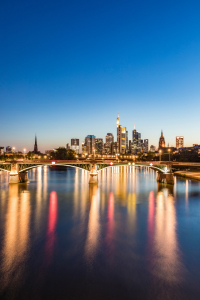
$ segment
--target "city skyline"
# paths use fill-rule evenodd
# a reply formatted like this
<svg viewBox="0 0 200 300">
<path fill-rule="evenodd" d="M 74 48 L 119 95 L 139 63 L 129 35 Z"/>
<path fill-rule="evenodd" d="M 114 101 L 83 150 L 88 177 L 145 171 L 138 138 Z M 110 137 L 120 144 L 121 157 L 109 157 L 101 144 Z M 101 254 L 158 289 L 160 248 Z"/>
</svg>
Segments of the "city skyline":
<svg viewBox="0 0 200 300">
<path fill-rule="evenodd" d="M 123 1 L 89 2 L 83 4 L 80 0 L 75 3 L 65 1 L 56 6 L 49 0 L 48 5 L 42 0 L 39 5 L 34 1 L 23 1 L 19 4 L 12 0 L 8 3 L 3 2 L 1 6 L 0 26 L 5 29 L 0 32 L 1 45 L 0 50 L 1 58 L 0 79 L 1 119 L 0 142 L 3 146 L 11 145 L 19 149 L 27 148 L 32 150 L 32 139 L 36 132 L 41 149 L 63 146 L 76 136 L 82 142 L 87 134 L 95 134 L 98 138 L 105 137 L 107 132 L 113 132 L 116 141 L 115 122 L 116 116 L 119 110 L 121 123 L 128 129 L 129 137 L 134 124 L 142 136 L 149 139 L 150 144 L 156 145 L 162 128 L 167 144 L 175 146 L 174 136 L 184 136 L 185 146 L 200 142 L 199 130 L 200 90 L 198 79 L 200 75 L 200 66 L 199 49 L 200 45 L 199 34 L 200 21 L 199 16 L 200 3 L 196 1 L 188 7 L 187 3 L 181 1 L 162 3 L 158 1 L 141 3 L 127 0 L 125 10 Z"/>
<path fill-rule="evenodd" d="M 70 148 L 73 149 L 72 144 L 72 140 L 77 140 L 79 144 L 79 152 L 82 152 L 81 146 L 83 142 L 84 144 L 85 138 L 89 135 L 86 135 L 83 140 L 82 140 L 76 136 L 76 137 L 71 138 L 71 140 L 66 142 L 65 145 L 62 145 L 54 146 L 50 148 L 46 149 L 48 148 L 44 146 L 45 149 L 40 149 L 40 152 L 45 152 L 45 150 L 50 150 L 55 149 L 61 147 L 67 147 L 66 145 L 70 145 L 71 144 Z M 149 141 L 149 137 L 148 139 L 144 139 L 142 133 L 140 133 L 139 132 L 141 141 L 143 141 L 147 140 L 148 142 L 148 147 L 150 150 L 150 145 L 155 146 L 156 149 L 160 149 L 159 148 L 160 135 L 157 142 L 158 143 L 153 144 Z M 19 149 L 15 146 L 9 145 L 3 146 L 5 145 L 0 145 L 1 146 L 2 146 L 5 148 L 9 146 L 12 147 L 14 147 L 15 151 L 19 151 L 26 152 L 31 151 L 33 150 L 28 148 L 22 147 L 24 148 Z M 131 141 L 132 143 L 133 139 L 133 132 L 138 130 L 135 127 L 135 123 L 134 125 L 134 129 L 125 132 L 129 132 L 130 138 L 128 138 L 128 142 Z M 177 136 L 176 135 L 174 144 L 170 145 L 170 144 L 166 142 L 165 145 L 165 147 L 176 147 Z M 103 137 L 98 137 L 94 135 L 95 139 L 102 139 L 104 145 L 106 142 L 106 138 L 108 133 Z M 112 133 L 112 134 L 114 137 L 114 142 L 117 142 L 117 134 Z M 33 147 L 35 152 L 35 144 L 37 143 L 37 139 L 38 135 L 35 134 L 35 143 Z M 118 126 L 117 124 L 119 121 L 119 113 L 118 116 L 116 124 L 117 125 L 116 128 L 117 130 Z M 184 144 L 184 147 L 191 147 L 192 145 L 187 146 L 187 145 Z M 161 130 L 161 137 L 163 133 L 163 130 Z M 116 140 L 115 138 L 116 135 Z"/>
</svg>

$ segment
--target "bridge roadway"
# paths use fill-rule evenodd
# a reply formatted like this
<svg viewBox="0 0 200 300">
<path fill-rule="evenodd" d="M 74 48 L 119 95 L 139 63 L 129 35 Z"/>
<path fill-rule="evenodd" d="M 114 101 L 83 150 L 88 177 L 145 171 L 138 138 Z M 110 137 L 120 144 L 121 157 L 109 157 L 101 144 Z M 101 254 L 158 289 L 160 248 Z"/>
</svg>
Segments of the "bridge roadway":
<svg viewBox="0 0 200 300">
<path fill-rule="evenodd" d="M 184 168 L 193 167 L 200 167 L 200 163 L 188 163 L 166 162 L 157 162 L 153 161 L 147 162 L 140 162 L 122 161 L 114 160 L 116 161 L 104 160 L 97 160 L 88 159 L 84 160 L 58 160 L 54 161 L 46 160 L 28 160 L 6 161 L 0 162 L 0 170 L 7 171 L 10 175 L 9 179 L 9 183 L 18 183 L 28 181 L 28 172 L 30 169 L 45 165 L 50 165 L 53 167 L 54 165 L 61 166 L 66 166 L 78 168 L 83 169 L 89 172 L 90 176 L 89 183 L 98 183 L 98 173 L 103 169 L 108 167 L 119 166 L 123 166 L 128 165 L 138 167 L 146 166 L 156 170 L 157 171 L 157 180 L 161 182 L 173 184 L 173 173 L 171 172 L 171 168 L 184 167 Z"/>
</svg>

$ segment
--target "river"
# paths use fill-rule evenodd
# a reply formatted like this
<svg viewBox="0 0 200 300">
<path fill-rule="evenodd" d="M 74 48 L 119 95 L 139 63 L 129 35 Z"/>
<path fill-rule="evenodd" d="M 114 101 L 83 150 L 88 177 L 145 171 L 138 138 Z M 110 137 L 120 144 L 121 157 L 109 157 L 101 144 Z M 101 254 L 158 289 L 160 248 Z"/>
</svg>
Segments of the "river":
<svg viewBox="0 0 200 300">
<path fill-rule="evenodd" d="M 86 171 L 73 168 L 52 171 L 47 167 L 40 167 L 29 171 L 29 183 L 8 185 L 8 173 L 0 171 L 0 299 L 7 299 L 140 299 L 200 299 L 200 182 L 175 178 L 175 185 L 166 187 L 156 182 L 156 173 L 152 170 L 126 166 L 104 169 L 99 175 L 99 184 L 92 186 L 88 184 L 88 175 Z"/>
</svg>

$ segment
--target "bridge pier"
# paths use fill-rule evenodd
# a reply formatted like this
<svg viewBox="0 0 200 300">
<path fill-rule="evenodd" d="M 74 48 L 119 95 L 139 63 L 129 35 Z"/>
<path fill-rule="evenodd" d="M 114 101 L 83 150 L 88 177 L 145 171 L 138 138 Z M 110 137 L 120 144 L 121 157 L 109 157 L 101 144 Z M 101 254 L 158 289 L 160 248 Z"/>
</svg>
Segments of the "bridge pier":
<svg viewBox="0 0 200 300">
<path fill-rule="evenodd" d="M 157 182 L 168 184 L 172 184 L 173 186 L 174 182 L 174 177 L 172 172 L 168 173 L 157 172 Z"/>
<path fill-rule="evenodd" d="M 28 180 L 28 172 L 24 171 L 26 172 L 19 172 L 19 168 L 17 163 L 11 163 L 11 170 L 9 178 L 9 183 L 18 183 L 27 182 Z"/>
<path fill-rule="evenodd" d="M 96 163 L 93 162 L 91 165 L 91 167 L 89 177 L 89 184 L 97 184 L 98 182 L 98 175 L 96 167 Z"/>
</svg>

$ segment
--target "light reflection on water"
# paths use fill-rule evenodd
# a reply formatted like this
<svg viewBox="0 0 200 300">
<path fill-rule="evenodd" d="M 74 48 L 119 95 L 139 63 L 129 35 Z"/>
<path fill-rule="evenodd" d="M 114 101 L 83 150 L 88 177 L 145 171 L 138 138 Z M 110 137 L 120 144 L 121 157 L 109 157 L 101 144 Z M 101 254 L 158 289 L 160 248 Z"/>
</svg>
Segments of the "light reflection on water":
<svg viewBox="0 0 200 300">
<path fill-rule="evenodd" d="M 32 299 L 49 297 L 54 299 L 67 298 L 100 299 L 105 298 L 122 299 L 126 290 L 126 299 L 140 298 L 157 299 L 189 299 L 190 292 L 196 298 L 200 293 L 198 279 L 200 275 L 200 246 L 195 236 L 199 236 L 200 220 L 200 183 L 188 180 L 180 180 L 176 177 L 174 187 L 157 184 L 155 171 L 147 169 L 138 169 L 134 167 L 115 167 L 102 170 L 99 174 L 99 185 L 88 185 L 88 172 L 77 169 L 69 169 L 65 171 L 51 171 L 46 167 L 29 170 L 30 183 L 8 185 L 8 175 L 0 171 L 0 276 L 1 284 L 0 291 L 3 298 L 22 299 Z"/>
</svg>

